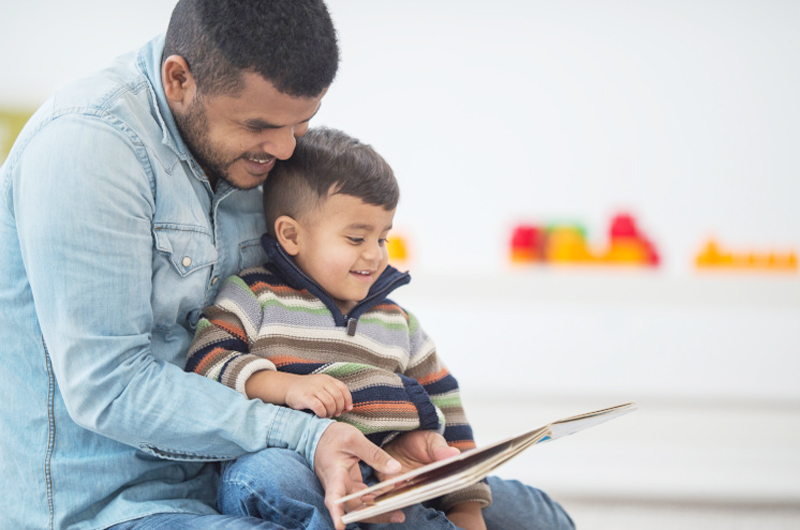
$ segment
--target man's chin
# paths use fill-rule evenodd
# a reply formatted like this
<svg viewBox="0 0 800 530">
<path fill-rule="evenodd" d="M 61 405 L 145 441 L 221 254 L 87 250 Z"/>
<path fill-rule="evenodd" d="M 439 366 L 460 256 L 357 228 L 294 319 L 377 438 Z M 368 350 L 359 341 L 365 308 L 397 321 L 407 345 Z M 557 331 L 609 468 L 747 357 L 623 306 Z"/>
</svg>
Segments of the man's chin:
<svg viewBox="0 0 800 530">
<path fill-rule="evenodd" d="M 268 173 L 261 175 L 225 175 L 221 176 L 221 180 L 223 180 L 232 187 L 239 190 L 248 190 L 256 188 L 265 182 L 268 176 Z"/>
</svg>

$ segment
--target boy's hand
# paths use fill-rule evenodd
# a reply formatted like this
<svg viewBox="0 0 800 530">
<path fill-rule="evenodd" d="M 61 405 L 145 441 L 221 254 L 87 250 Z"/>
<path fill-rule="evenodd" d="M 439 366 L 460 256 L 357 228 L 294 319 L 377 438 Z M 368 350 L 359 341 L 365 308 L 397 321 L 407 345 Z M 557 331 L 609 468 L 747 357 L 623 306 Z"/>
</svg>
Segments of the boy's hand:
<svg viewBox="0 0 800 530">
<path fill-rule="evenodd" d="M 383 448 L 402 465 L 402 472 L 407 472 L 427 464 L 461 454 L 457 448 L 448 446 L 443 436 L 435 431 L 423 430 L 417 430 L 402 434 Z M 376 470 L 376 474 L 381 482 L 389 477 Z"/>
<path fill-rule="evenodd" d="M 262 370 L 254 373 L 247 379 L 245 391 L 248 397 L 260 399 L 265 402 L 277 405 L 284 405 L 297 410 L 310 410 L 317 416 L 330 418 L 335 417 L 346 411 L 353 410 L 352 396 L 344 383 L 328 375 L 322 374 L 300 375 L 272 370 Z"/>
<path fill-rule="evenodd" d="M 294 410 L 310 410 L 319 417 L 331 418 L 336 417 L 353 408 L 351 393 L 344 383 L 326 374 L 314 374 L 310 375 L 297 375 L 288 386 L 286 391 L 285 404 Z"/>
<path fill-rule="evenodd" d="M 446 515 L 449 520 L 456 526 L 465 530 L 486 530 L 486 525 L 482 513 L 481 505 L 476 502 L 466 502 L 454 506 Z"/>
</svg>

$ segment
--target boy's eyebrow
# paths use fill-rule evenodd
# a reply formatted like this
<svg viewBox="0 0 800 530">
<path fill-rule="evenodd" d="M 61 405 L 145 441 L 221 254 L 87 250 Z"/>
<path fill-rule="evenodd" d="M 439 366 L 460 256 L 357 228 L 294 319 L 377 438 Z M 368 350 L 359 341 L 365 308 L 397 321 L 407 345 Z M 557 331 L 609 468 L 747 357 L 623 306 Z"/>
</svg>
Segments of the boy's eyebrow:
<svg viewBox="0 0 800 530">
<path fill-rule="evenodd" d="M 254 129 L 260 129 L 264 130 L 269 129 L 279 129 L 286 126 L 269 122 L 260 118 L 252 118 L 252 119 L 243 120 L 243 124 L 248 127 Z M 312 115 L 305 119 L 297 123 L 297 125 L 307 123 L 317 114 L 321 107 L 321 101 L 320 104 Z"/>
</svg>

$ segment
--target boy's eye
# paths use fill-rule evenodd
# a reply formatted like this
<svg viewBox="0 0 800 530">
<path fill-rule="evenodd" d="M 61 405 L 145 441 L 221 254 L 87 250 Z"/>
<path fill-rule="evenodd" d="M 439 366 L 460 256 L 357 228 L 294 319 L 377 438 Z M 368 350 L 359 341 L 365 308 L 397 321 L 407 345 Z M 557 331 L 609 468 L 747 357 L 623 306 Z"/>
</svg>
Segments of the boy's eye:
<svg viewBox="0 0 800 530">
<path fill-rule="evenodd" d="M 364 238 L 360 237 L 348 237 L 349 240 L 354 244 L 359 244 L 364 242 Z"/>
<path fill-rule="evenodd" d="M 388 240 L 387 238 L 381 238 L 383 239 L 379 239 L 379 241 L 378 241 L 380 246 L 384 246 L 387 244 Z"/>
</svg>

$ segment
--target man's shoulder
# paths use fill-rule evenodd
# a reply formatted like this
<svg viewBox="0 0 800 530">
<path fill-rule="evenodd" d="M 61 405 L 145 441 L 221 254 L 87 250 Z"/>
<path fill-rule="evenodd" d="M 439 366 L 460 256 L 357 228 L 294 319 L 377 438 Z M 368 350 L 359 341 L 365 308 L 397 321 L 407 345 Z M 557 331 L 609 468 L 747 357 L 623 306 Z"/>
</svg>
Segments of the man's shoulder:
<svg viewBox="0 0 800 530">
<path fill-rule="evenodd" d="M 60 122 L 61 118 L 68 117 L 72 120 L 100 121 L 145 143 L 151 140 L 161 141 L 164 135 L 164 125 L 161 119 L 156 91 L 161 90 L 160 80 L 153 80 L 153 66 L 144 58 L 154 43 L 149 43 L 145 47 L 119 56 L 103 68 L 74 79 L 59 89 L 33 116 L 31 129 L 40 129 Z"/>
</svg>

